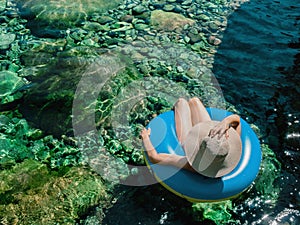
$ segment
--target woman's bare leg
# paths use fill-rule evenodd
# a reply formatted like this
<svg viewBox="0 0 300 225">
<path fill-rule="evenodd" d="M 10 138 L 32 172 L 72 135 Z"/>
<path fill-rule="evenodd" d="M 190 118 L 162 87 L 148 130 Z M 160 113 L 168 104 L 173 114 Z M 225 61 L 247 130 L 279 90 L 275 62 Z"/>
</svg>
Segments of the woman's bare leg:
<svg viewBox="0 0 300 225">
<path fill-rule="evenodd" d="M 188 133 L 192 127 L 191 113 L 190 109 L 189 104 L 186 99 L 180 98 L 179 98 L 177 102 L 176 101 L 174 109 L 175 113 L 175 119 L 176 131 L 177 137 L 180 143 L 184 143 L 185 138 L 186 138 Z"/>
<path fill-rule="evenodd" d="M 188 103 L 189 103 L 189 105 L 191 113 L 192 126 L 193 126 L 198 123 L 208 121 L 212 120 L 211 119 L 206 109 L 203 104 L 198 97 L 194 97 L 190 99 Z"/>
</svg>

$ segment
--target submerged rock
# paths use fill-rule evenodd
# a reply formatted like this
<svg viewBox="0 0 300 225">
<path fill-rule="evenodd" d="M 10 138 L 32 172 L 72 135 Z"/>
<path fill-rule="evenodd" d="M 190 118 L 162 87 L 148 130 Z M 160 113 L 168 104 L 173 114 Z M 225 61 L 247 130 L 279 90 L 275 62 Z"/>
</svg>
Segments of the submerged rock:
<svg viewBox="0 0 300 225">
<path fill-rule="evenodd" d="M 16 35 L 12 33 L 7 33 L 9 34 L 0 34 L 0 50 L 4 50 L 8 49 L 11 43 L 15 40 L 16 36 Z"/>
<path fill-rule="evenodd" d="M 22 79 L 23 78 L 18 77 L 17 74 L 10 71 L 0 71 L 0 103 L 4 103 L 12 101 L 16 98 L 10 95 L 19 87 L 20 87 L 25 84 L 24 83 Z"/>
<path fill-rule="evenodd" d="M 153 10 L 151 14 L 151 25 L 155 27 L 159 30 L 170 31 L 174 31 L 178 29 L 181 30 L 186 25 L 192 25 L 196 22 L 194 20 L 187 18 L 180 14 L 171 12 L 165 12 L 161 10 Z"/>
<path fill-rule="evenodd" d="M 75 166 L 82 165 L 82 156 L 80 150 L 75 147 L 74 141 L 64 136 L 62 140 L 57 139 L 50 135 L 45 136 L 45 135 L 41 130 L 32 128 L 24 118 L 20 119 L 17 112 L 10 112 L 10 114 L 6 112 L 0 115 L 0 150 L 1 148 L 0 157 L 0 169 L 7 169 L 18 162 L 22 162 L 26 159 L 34 159 L 44 163 L 50 168 L 57 169 L 62 166 Z"/>
<path fill-rule="evenodd" d="M 73 27 L 81 23 L 86 20 L 88 16 L 94 13 L 102 13 L 114 8 L 118 6 L 123 0 L 113 0 L 109 1 L 103 0 L 69 0 L 61 1 L 51 0 L 47 1 L 41 0 L 16 0 L 22 16 L 29 19 L 29 25 L 33 33 L 37 35 L 42 37 L 49 36 L 58 36 L 61 30 L 65 30 L 67 28 Z"/>
<path fill-rule="evenodd" d="M 105 185 L 101 177 L 86 168 L 76 167 L 63 171 L 63 169 L 57 172 L 51 171 L 43 164 L 33 160 L 28 160 L 18 164 L 10 170 L 4 170 L 0 172 L 1 179 L 0 184 L 0 224 L 7 224 L 74 224 L 82 215 L 86 214 L 89 209 L 99 204 L 104 208 L 110 205 L 111 197 L 108 190 L 108 186 Z"/>
<path fill-rule="evenodd" d="M 0 12 L 4 11 L 6 7 L 6 0 L 0 0 Z"/>
</svg>

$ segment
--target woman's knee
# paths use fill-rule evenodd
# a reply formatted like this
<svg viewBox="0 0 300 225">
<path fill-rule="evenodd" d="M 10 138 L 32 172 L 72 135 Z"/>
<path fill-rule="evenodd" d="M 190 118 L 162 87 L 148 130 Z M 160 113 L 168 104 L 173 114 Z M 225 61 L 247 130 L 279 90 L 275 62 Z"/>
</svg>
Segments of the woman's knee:
<svg viewBox="0 0 300 225">
<path fill-rule="evenodd" d="M 175 107 L 179 108 L 177 107 L 183 107 L 184 108 L 188 106 L 189 105 L 187 100 L 181 97 L 180 97 L 175 104 Z"/>
<path fill-rule="evenodd" d="M 185 118 L 189 119 L 190 117 L 190 106 L 187 100 L 183 98 L 179 98 L 175 105 L 175 113 L 178 120 L 180 118 L 181 120 Z"/>
<path fill-rule="evenodd" d="M 189 100 L 189 104 L 194 104 L 194 105 L 198 104 L 202 104 L 202 103 L 198 97 L 194 97 Z"/>
</svg>

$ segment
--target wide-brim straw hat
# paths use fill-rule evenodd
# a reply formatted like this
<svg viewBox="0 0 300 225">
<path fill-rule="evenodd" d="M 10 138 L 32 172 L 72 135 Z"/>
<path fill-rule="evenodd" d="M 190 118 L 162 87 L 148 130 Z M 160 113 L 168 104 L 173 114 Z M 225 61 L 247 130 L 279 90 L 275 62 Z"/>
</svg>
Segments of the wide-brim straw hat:
<svg viewBox="0 0 300 225">
<path fill-rule="evenodd" d="M 229 128 L 228 133 L 228 138 L 225 137 L 225 133 L 221 138 L 217 134 L 214 138 L 208 136 L 211 129 L 217 125 L 221 121 L 205 121 L 197 124 L 190 130 L 186 139 L 183 144 L 187 159 L 189 163 L 198 173 L 208 177 L 212 177 L 214 178 L 221 177 L 231 172 L 237 165 L 241 157 L 242 151 L 242 145 L 241 141 L 240 136 L 233 128 Z"/>
</svg>

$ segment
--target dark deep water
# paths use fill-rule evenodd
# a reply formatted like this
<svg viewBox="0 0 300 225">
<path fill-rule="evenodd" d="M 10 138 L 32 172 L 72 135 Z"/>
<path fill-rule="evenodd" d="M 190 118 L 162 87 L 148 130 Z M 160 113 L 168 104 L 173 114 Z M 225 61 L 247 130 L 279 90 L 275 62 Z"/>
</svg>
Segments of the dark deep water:
<svg viewBox="0 0 300 225">
<path fill-rule="evenodd" d="M 299 168 L 300 156 L 299 122 L 300 116 L 300 72 L 299 68 L 300 58 L 300 5 L 298 0 L 289 0 L 271 1 L 257 0 L 245 3 L 229 17 L 228 26 L 224 34 L 221 45 L 216 55 L 213 70 L 222 88 L 225 98 L 235 106 L 249 122 L 258 126 L 263 134 L 261 142 L 269 145 L 275 152 L 282 165 L 279 200 L 272 216 L 280 215 L 283 210 L 288 211 L 299 210 L 300 206 Z M 299 215 L 287 217 L 281 224 L 285 221 L 290 223 L 294 220 L 295 224 L 299 224 Z M 261 224 L 257 221 L 253 224 Z M 251 219 L 247 221 L 251 224 Z"/>
<path fill-rule="evenodd" d="M 273 147 L 281 148 L 289 126 L 295 126 L 299 117 L 299 84 L 300 80 L 299 75 L 299 44 L 300 16 L 299 12 L 300 6 L 296 8 L 296 1 L 287 1 L 273 1 L 273 3 L 261 1 L 253 1 L 246 3 L 229 17 L 228 26 L 224 34 L 223 41 L 216 55 L 213 70 L 221 85 L 227 100 L 246 112 L 256 124 L 262 126 L 266 132 L 266 136 L 264 140 Z M 284 121 L 280 121 L 279 117 L 286 117 Z M 294 131 L 299 130 L 295 127 Z M 276 137 L 277 141 L 272 136 Z M 300 146 L 293 146 L 296 148 Z"/>
</svg>

